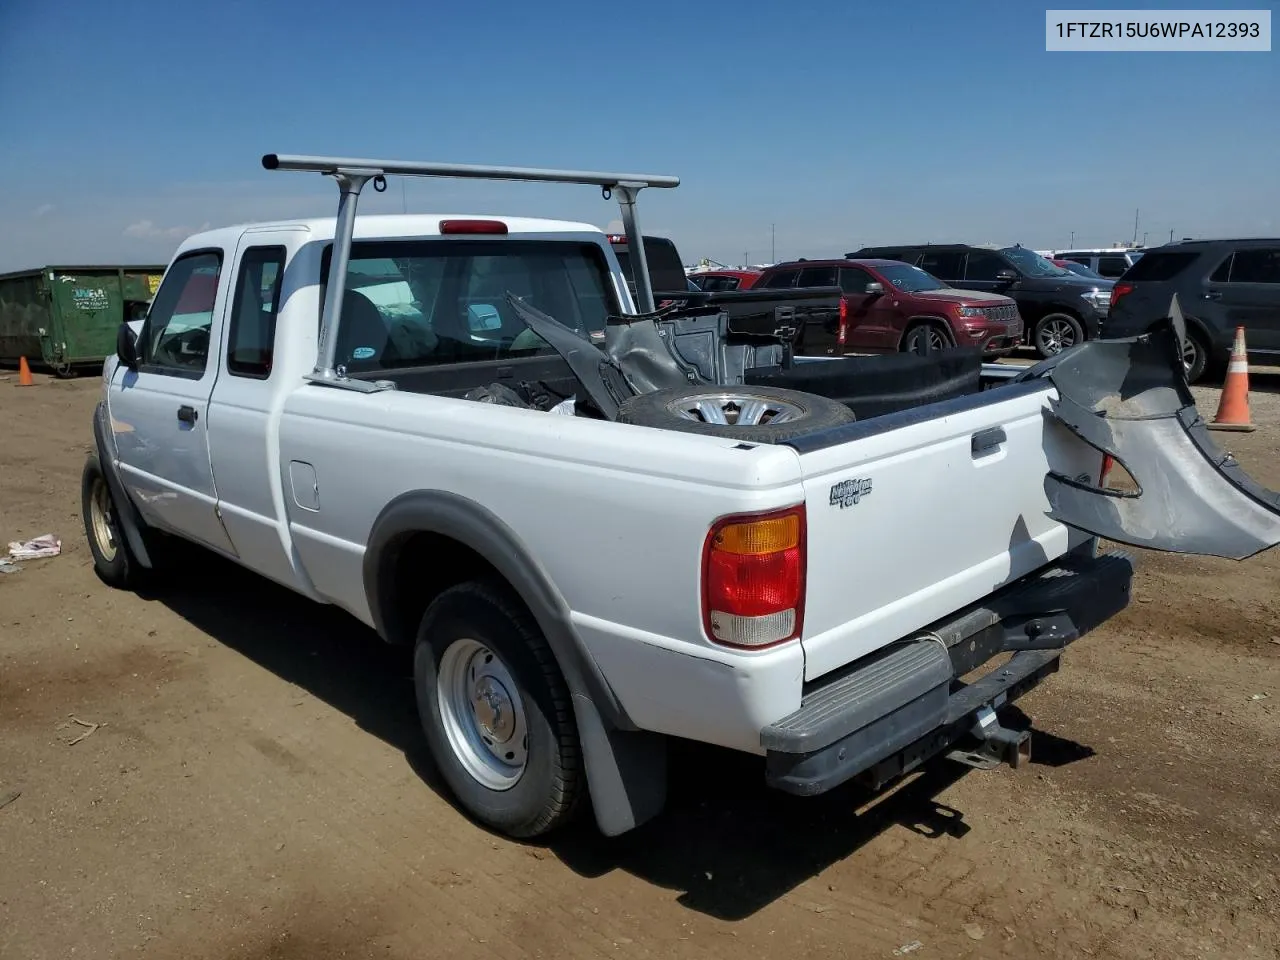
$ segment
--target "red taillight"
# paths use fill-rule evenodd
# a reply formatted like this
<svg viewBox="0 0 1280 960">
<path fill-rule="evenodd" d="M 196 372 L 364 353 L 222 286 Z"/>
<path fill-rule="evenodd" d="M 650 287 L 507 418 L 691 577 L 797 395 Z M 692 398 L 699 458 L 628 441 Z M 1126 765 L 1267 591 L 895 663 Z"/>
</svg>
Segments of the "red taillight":
<svg viewBox="0 0 1280 960">
<path fill-rule="evenodd" d="M 760 648 L 794 639 L 801 634 L 804 602 L 806 549 L 806 517 L 803 505 L 772 513 L 733 516 L 721 519 L 710 530 L 704 546 L 703 565 L 703 613 L 706 635 L 715 642 L 735 647 Z"/>
<path fill-rule="evenodd" d="M 504 222 L 497 220 L 475 219 L 456 219 L 454 220 L 440 220 L 439 225 L 439 232 L 443 235 L 504 235 L 508 233 L 508 227 Z"/>
<path fill-rule="evenodd" d="M 1110 306 L 1114 308 L 1119 299 L 1123 296 L 1133 292 L 1134 288 L 1133 283 L 1118 283 L 1113 286 L 1110 296 Z"/>
<path fill-rule="evenodd" d="M 848 301 L 843 295 L 840 299 L 839 312 L 839 318 L 837 338 L 837 344 L 841 346 L 845 345 L 847 336 L 848 310 Z"/>
<path fill-rule="evenodd" d="M 1104 454 L 1101 467 L 1098 486 L 1105 487 L 1110 473 L 1115 463 L 1115 459 L 1109 454 Z"/>
</svg>

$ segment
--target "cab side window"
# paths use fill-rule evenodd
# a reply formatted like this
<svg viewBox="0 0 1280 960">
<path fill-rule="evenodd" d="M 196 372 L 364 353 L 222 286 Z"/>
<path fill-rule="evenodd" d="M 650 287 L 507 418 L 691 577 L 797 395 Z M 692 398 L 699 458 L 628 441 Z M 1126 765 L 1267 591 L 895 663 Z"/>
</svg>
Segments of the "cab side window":
<svg viewBox="0 0 1280 960">
<path fill-rule="evenodd" d="M 187 254 L 174 261 L 162 281 L 146 319 L 140 340 L 139 367 L 149 372 L 195 379 L 201 379 L 207 365 L 212 321 L 223 257 L 221 251 L 201 251 Z"/>
<path fill-rule="evenodd" d="M 286 253 L 284 246 L 249 247 L 241 258 L 228 334 L 227 369 L 232 375 L 260 379 L 269 377 L 272 365 L 277 313 Z"/>
</svg>

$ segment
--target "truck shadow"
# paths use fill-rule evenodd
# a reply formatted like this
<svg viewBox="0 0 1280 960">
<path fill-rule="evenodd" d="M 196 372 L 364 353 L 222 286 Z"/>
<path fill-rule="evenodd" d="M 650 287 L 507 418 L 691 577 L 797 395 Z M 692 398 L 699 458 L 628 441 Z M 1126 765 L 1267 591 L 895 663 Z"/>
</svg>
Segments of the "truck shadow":
<svg viewBox="0 0 1280 960">
<path fill-rule="evenodd" d="M 672 741 L 669 804 L 660 818 L 616 839 L 601 837 L 588 810 L 578 823 L 543 844 L 573 872 L 594 879 L 619 869 L 665 889 L 681 891 L 677 901 L 687 908 L 728 921 L 747 918 L 896 825 L 933 839 L 960 838 L 969 830 L 961 812 L 937 801 L 938 796 L 968 772 L 966 767 L 942 760 L 882 797 L 850 785 L 816 798 L 795 798 L 765 787 L 760 759 L 698 744 Z M 318 606 L 260 577 L 201 550 L 181 547 L 175 562 L 184 575 L 158 584 L 147 594 L 220 643 L 348 716 L 362 729 L 400 750 L 413 771 L 442 798 L 458 809 L 431 761 L 417 718 L 409 651 L 388 646 L 367 627 L 337 609 Z M 1092 754 L 1088 747 L 1056 750 L 1061 763 Z M 219 582 L 217 595 L 183 584 Z"/>
</svg>

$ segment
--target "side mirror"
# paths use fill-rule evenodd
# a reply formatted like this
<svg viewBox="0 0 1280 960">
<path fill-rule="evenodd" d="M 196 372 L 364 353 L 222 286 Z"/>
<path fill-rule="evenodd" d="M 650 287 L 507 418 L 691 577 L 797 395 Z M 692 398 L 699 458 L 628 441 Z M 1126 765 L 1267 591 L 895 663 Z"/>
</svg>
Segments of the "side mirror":
<svg viewBox="0 0 1280 960">
<path fill-rule="evenodd" d="M 875 296 L 882 295 L 885 291 L 884 284 L 874 281 L 868 283 L 865 287 L 864 292 L 868 295 Z"/>
<path fill-rule="evenodd" d="M 137 344 L 137 336 L 128 322 L 122 322 L 119 326 L 117 334 L 116 349 L 117 356 L 121 364 L 128 369 L 136 369 L 138 365 Z"/>
<path fill-rule="evenodd" d="M 1020 278 L 1019 274 L 1014 270 L 1005 268 L 997 272 L 996 276 L 996 280 L 1003 283 L 1010 284 L 1017 282 Z"/>
</svg>

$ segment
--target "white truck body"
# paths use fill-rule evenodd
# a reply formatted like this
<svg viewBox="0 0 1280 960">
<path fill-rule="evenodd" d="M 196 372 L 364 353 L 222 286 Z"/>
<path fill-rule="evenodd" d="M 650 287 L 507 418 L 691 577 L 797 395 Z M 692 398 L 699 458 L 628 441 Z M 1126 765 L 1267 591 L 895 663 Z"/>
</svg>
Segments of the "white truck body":
<svg viewBox="0 0 1280 960">
<path fill-rule="evenodd" d="M 307 378 L 316 369 L 323 300 L 322 256 L 344 226 L 341 217 L 233 227 L 193 235 L 175 253 L 131 365 L 111 356 L 104 367 L 98 456 L 102 472 L 118 479 L 116 534 L 145 559 L 146 549 L 129 525 L 192 540 L 318 602 L 337 605 L 397 643 L 412 643 L 435 584 L 449 584 L 449 569 L 478 563 L 503 577 L 546 635 L 570 690 L 597 820 L 607 834 L 627 830 L 657 810 L 662 779 L 648 758 L 656 735 L 681 737 L 766 756 L 784 733 L 767 733 L 858 663 L 920 637 L 951 647 L 939 626 L 1071 555 L 1093 558 L 1094 532 L 1055 520 L 1049 473 L 1100 484 L 1103 455 L 1050 415 L 1060 393 L 1048 378 L 993 388 L 969 399 L 851 424 L 838 437 L 791 444 L 743 444 L 732 437 L 682 432 L 461 399 L 460 388 L 425 393 L 403 378 L 397 389 L 346 390 Z M 802 625 L 795 639 L 753 650 L 717 642 L 706 628 L 704 552 L 712 526 L 726 517 L 783 510 L 804 505 Z M 369 244 L 474 244 L 475 236 L 441 236 L 445 221 L 501 223 L 503 234 L 479 238 L 489 244 L 569 244 L 596 250 L 615 312 L 637 312 L 604 232 L 586 224 L 504 217 L 404 215 L 355 218 L 352 263 Z M 156 336 L 188 263 L 218 263 L 200 362 L 147 363 L 148 338 Z M 266 370 L 238 364 L 232 326 L 268 322 L 274 322 Z M 269 275 L 281 277 L 269 311 L 239 315 L 240 302 L 267 288 Z M 468 386 L 465 364 L 437 364 L 421 376 Z M 390 271 L 381 319 L 393 327 L 400 280 Z M 847 779 L 847 771 L 790 784 L 796 792 L 813 792 Z M 422 547 L 409 574 L 391 567 L 410 541 Z M 545 367 L 547 350 L 510 360 L 515 371 Z M 879 763 L 904 745 L 873 751 Z M 437 518 L 412 529 L 408 515 Z M 1004 691 L 971 709 L 1000 704 Z"/>
</svg>

